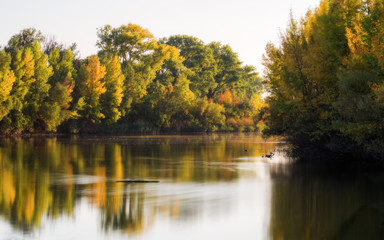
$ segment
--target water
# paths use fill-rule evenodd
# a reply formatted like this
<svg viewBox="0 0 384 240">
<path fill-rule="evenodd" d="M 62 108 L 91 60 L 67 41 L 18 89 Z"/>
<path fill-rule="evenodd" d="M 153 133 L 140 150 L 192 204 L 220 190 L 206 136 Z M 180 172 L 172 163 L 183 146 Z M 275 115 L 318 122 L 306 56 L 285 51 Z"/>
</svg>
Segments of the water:
<svg viewBox="0 0 384 240">
<path fill-rule="evenodd" d="M 0 139 L 0 239 L 202 239 L 382 239 L 384 217 L 384 176 L 378 173 L 372 174 L 322 174 L 293 168 L 283 150 L 288 147 L 277 139 L 264 139 L 254 134 L 215 134 L 211 135 L 177 136 L 37 138 L 23 139 Z M 160 183 L 117 183 L 118 180 L 156 180 Z M 272 159 L 261 157 L 271 152 L 275 153 Z"/>
</svg>

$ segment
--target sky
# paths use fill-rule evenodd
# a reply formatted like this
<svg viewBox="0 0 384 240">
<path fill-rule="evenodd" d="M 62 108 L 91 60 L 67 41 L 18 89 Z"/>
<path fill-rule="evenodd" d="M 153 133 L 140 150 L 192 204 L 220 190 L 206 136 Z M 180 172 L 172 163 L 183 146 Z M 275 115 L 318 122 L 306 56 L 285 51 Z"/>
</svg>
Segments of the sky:
<svg viewBox="0 0 384 240">
<path fill-rule="evenodd" d="M 285 30 L 288 22 L 291 9 L 296 19 L 305 15 L 307 9 L 317 7 L 321 0 L 196 0 L 192 1 L 176 0 L 75 0 L 0 0 L 0 45 L 4 46 L 13 35 L 18 33 L 25 28 L 33 27 L 41 31 L 44 35 L 55 36 L 57 40 L 68 46 L 76 42 L 82 58 L 97 53 L 97 29 L 107 24 L 116 27 L 130 23 L 137 24 L 147 29 L 157 38 L 168 37 L 172 35 L 183 34 L 195 36 L 207 43 L 214 41 L 229 45 L 238 55 L 243 64 L 255 66 L 259 72 L 263 73 L 262 58 L 266 44 L 270 42 L 277 44 L 279 39 L 279 33 Z"/>
</svg>

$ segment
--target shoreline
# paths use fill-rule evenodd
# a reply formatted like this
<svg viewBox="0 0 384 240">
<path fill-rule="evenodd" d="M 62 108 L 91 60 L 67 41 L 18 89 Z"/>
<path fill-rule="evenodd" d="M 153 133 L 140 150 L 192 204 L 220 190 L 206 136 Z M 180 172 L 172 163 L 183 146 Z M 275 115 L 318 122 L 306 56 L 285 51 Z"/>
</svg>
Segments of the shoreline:
<svg viewBox="0 0 384 240">
<path fill-rule="evenodd" d="M 177 135 L 201 135 L 205 134 L 208 135 L 212 134 L 239 133 L 244 133 L 263 134 L 258 131 L 235 131 L 219 130 L 217 131 L 165 131 L 161 132 L 153 131 L 137 131 L 117 133 L 115 132 L 89 132 L 67 133 L 51 133 L 47 132 L 35 133 L 22 133 L 4 134 L 0 134 L 0 138 L 19 138 L 40 137 L 46 137 L 69 136 L 145 136 L 153 136 L 170 135 L 168 136 Z"/>
</svg>

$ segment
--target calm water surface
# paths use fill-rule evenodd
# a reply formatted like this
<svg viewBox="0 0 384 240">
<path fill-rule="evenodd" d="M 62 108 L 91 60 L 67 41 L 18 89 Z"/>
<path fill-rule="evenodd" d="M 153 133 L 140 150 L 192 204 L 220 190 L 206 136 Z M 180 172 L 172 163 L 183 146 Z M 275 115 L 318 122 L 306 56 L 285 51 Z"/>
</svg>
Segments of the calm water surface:
<svg viewBox="0 0 384 240">
<path fill-rule="evenodd" d="M 266 139 L 250 134 L 179 136 L 113 137 L 89 137 L 6 139 L 0 139 L 0 239 L 237 239 L 382 239 L 384 221 L 384 176 L 380 174 L 321 174 L 303 170 L 297 171 L 288 162 L 293 161 L 285 155 L 286 145 L 277 139 Z M 117 183 L 118 180 L 158 180 L 160 183 L 142 183 L 138 184 Z M 274 151 L 273 159 L 261 157 Z"/>
</svg>

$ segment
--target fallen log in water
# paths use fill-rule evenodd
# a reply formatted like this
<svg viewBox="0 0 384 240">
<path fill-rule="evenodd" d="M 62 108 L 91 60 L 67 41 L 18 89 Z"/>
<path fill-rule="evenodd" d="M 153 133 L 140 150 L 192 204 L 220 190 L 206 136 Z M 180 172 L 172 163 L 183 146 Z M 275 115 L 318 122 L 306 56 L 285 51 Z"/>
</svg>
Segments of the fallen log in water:
<svg viewBox="0 0 384 240">
<path fill-rule="evenodd" d="M 114 182 L 127 183 L 159 183 L 159 181 L 154 181 L 138 180 L 119 180 L 121 181 L 116 181 Z"/>
</svg>

